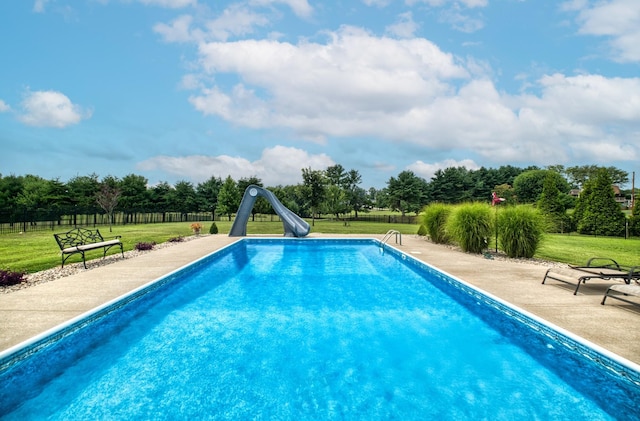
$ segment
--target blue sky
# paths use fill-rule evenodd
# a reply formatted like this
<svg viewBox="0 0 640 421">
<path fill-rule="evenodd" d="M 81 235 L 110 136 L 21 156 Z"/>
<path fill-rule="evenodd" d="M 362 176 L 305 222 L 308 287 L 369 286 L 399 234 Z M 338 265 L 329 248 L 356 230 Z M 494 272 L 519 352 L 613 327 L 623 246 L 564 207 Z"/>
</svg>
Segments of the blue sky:
<svg viewBox="0 0 640 421">
<path fill-rule="evenodd" d="M 260 177 L 266 186 L 301 184 L 301 168 L 323 169 L 335 164 L 361 172 L 364 188 L 383 188 L 390 177 L 408 169 L 428 180 L 437 169 L 455 166 L 496 168 L 502 165 L 604 165 L 636 172 L 640 155 L 640 2 L 636 0 L 348 0 L 259 0 L 237 1 L 169 0 L 5 0 L 0 3 L 0 175 L 34 174 L 63 181 L 92 173 L 122 177 L 131 173 L 146 177 L 150 184 L 186 180 L 196 184 L 213 176 L 224 178 Z"/>
</svg>

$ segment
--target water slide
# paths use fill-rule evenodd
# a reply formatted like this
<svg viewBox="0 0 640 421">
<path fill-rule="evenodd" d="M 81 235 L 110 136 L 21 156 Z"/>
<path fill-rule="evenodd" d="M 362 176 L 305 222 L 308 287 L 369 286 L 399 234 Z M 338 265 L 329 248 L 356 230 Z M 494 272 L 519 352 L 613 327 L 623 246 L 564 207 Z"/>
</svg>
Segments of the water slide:
<svg viewBox="0 0 640 421">
<path fill-rule="evenodd" d="M 286 237 L 304 237 L 310 232 L 310 225 L 304 220 L 283 205 L 271 191 L 265 189 L 255 185 L 251 185 L 246 188 L 234 222 L 230 231 L 229 236 L 246 236 L 246 226 L 256 200 L 260 196 L 268 200 L 275 211 L 282 221 Z"/>
</svg>

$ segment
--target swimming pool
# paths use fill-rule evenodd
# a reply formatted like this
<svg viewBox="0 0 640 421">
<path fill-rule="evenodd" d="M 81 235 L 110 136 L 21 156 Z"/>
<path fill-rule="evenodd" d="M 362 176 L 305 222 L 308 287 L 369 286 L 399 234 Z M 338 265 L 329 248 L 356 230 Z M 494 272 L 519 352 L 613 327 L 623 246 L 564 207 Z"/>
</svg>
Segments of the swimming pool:
<svg viewBox="0 0 640 421">
<path fill-rule="evenodd" d="M 383 251 L 375 240 L 244 239 L 92 313 L 0 360 L 0 413 L 7 419 L 149 418 L 290 419 L 482 419 L 638 419 L 637 404 L 640 400 L 640 374 L 610 356 L 602 354 L 487 295 L 400 252 L 387 248 Z"/>
</svg>

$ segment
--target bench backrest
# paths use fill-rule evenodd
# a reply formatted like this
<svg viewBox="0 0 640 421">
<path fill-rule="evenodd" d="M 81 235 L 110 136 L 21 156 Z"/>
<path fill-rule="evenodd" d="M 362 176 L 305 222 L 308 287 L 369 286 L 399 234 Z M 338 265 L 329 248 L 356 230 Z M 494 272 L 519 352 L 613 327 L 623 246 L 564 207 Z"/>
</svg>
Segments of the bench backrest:
<svg viewBox="0 0 640 421">
<path fill-rule="evenodd" d="M 76 228 L 64 233 L 54 234 L 54 236 L 61 250 L 70 247 L 100 242 L 104 241 L 104 240 L 98 229 L 94 230 L 90 230 L 85 228 Z"/>
</svg>

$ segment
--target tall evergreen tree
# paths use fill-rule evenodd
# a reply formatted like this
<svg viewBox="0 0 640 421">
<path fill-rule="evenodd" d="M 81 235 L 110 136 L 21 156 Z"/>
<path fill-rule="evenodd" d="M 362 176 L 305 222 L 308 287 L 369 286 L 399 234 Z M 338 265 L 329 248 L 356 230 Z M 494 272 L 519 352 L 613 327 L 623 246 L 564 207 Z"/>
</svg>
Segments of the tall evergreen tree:
<svg viewBox="0 0 640 421">
<path fill-rule="evenodd" d="M 541 213 L 547 220 L 551 226 L 550 228 L 556 232 L 563 232 L 569 228 L 569 219 L 566 213 L 565 203 L 562 198 L 563 193 L 558 189 L 553 171 L 549 171 L 546 176 L 543 185 L 543 189 L 537 204 L 538 208 Z"/>
<path fill-rule="evenodd" d="M 625 216 L 621 209 L 620 205 L 615 201 L 615 195 L 612 186 L 612 180 L 607 169 L 602 168 L 598 170 L 595 180 L 587 182 L 591 184 L 591 190 L 588 195 L 581 195 L 578 202 L 587 201 L 581 205 L 584 207 L 577 225 L 578 232 L 584 234 L 591 234 L 613 236 L 618 236 L 624 234 L 625 224 Z"/>
</svg>

